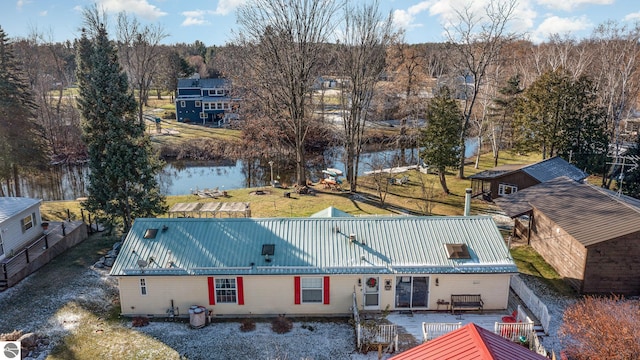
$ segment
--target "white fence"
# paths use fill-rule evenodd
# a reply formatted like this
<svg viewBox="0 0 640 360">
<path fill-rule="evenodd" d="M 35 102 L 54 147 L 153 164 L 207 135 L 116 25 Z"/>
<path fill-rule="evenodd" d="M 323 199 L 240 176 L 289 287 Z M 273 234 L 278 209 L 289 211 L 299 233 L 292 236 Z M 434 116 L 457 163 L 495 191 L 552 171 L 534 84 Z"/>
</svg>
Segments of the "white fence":
<svg viewBox="0 0 640 360">
<path fill-rule="evenodd" d="M 510 285 L 516 294 L 520 297 L 527 307 L 540 321 L 545 333 L 548 332 L 550 321 L 550 315 L 547 307 L 526 285 L 517 275 L 512 276 Z"/>
<path fill-rule="evenodd" d="M 462 322 L 454 323 L 431 323 L 423 322 L 422 325 L 423 338 L 423 342 L 429 341 L 455 330 L 459 329 L 462 325 Z"/>
<path fill-rule="evenodd" d="M 356 294 L 354 291 L 353 296 L 353 306 L 352 306 L 357 346 L 360 351 L 365 345 L 377 345 L 379 354 L 381 354 L 383 348 L 386 344 L 385 352 L 389 352 L 398 351 L 398 340 L 397 325 L 393 324 L 387 324 L 381 325 L 373 323 L 363 324 L 361 321 L 357 305 Z"/>
</svg>

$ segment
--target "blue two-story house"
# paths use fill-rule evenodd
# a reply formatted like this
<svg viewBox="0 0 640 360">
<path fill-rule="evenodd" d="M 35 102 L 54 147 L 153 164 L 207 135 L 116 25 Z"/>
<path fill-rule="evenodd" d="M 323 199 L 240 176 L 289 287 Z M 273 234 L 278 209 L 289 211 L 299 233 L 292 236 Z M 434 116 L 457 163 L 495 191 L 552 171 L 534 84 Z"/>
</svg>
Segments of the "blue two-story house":
<svg viewBox="0 0 640 360">
<path fill-rule="evenodd" d="M 220 78 L 184 78 L 178 80 L 177 95 L 175 102 L 176 108 L 176 120 L 179 122 L 190 122 L 208 125 L 220 126 L 227 122 L 232 112 L 232 100 L 229 96 L 229 84 L 228 80 Z"/>
</svg>

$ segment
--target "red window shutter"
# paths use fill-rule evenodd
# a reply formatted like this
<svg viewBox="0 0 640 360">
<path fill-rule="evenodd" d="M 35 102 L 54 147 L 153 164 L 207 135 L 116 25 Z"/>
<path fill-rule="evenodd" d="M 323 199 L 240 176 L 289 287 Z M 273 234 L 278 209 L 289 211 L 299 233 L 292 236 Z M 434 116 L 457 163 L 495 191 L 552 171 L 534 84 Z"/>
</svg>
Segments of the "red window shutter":
<svg viewBox="0 0 640 360">
<path fill-rule="evenodd" d="M 243 281 L 243 277 L 237 277 L 236 281 L 237 291 L 237 299 L 238 305 L 244 305 L 244 300 Z"/>
<path fill-rule="evenodd" d="M 324 279 L 324 288 L 323 290 L 324 292 L 323 296 L 324 304 L 330 304 L 330 278 L 329 276 L 325 276 Z"/>
<path fill-rule="evenodd" d="M 297 304 L 301 304 L 301 283 L 300 278 L 299 276 L 295 276 L 294 279 L 294 303 Z"/>
<path fill-rule="evenodd" d="M 209 305 L 215 305 L 215 287 L 214 278 L 212 277 L 208 277 L 208 289 L 209 301 Z"/>
</svg>

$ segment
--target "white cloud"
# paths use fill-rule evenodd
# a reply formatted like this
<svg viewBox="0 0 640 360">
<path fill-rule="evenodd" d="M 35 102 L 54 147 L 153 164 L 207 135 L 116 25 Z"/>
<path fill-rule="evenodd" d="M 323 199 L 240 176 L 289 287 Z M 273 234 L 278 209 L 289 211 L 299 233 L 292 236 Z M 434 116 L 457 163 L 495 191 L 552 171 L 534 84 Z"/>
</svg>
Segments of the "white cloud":
<svg viewBox="0 0 640 360">
<path fill-rule="evenodd" d="M 563 18 L 556 16 L 550 16 L 541 23 L 536 30 L 535 35 L 536 38 L 547 38 L 553 34 L 568 34 L 588 29 L 592 27 L 593 25 L 586 16 L 575 17 L 571 18 Z"/>
<path fill-rule="evenodd" d="M 38 14 L 41 16 L 46 16 L 48 15 L 48 11 L 47 10 L 43 10 L 42 12 L 41 10 Z"/>
<path fill-rule="evenodd" d="M 195 10 L 185 11 L 181 14 L 186 17 L 180 26 L 191 26 L 208 25 L 212 23 L 205 17 L 218 15 L 225 16 L 232 12 L 237 8 L 247 2 L 247 0 L 219 0 L 217 8 L 214 10 Z"/>
<path fill-rule="evenodd" d="M 105 9 L 106 12 L 118 13 L 124 11 L 135 14 L 147 20 L 155 20 L 163 16 L 167 15 L 167 13 L 162 11 L 154 5 L 149 4 L 147 0 L 98 0 L 98 6 Z"/>
<path fill-rule="evenodd" d="M 210 15 L 214 13 L 214 11 L 208 10 L 193 10 L 187 11 L 182 12 L 182 15 L 185 16 L 185 20 L 182 22 L 181 26 L 190 26 L 207 25 L 211 23 L 209 21 L 205 20 L 205 16 Z"/>
<path fill-rule="evenodd" d="M 626 15 L 624 18 L 625 21 L 636 21 L 636 20 L 640 21 L 640 12 L 634 12 L 636 13 L 631 13 Z"/>
<path fill-rule="evenodd" d="M 538 4 L 545 6 L 551 9 L 567 11 L 571 11 L 579 7 L 587 5 L 609 5 L 613 4 L 615 0 L 538 0 Z"/>
<path fill-rule="evenodd" d="M 16 3 L 16 7 L 19 11 L 22 10 L 22 7 L 27 4 L 31 2 L 32 1 L 26 0 L 18 0 Z"/>
<path fill-rule="evenodd" d="M 218 5 L 216 9 L 213 13 L 216 15 L 227 15 L 232 12 L 237 8 L 247 2 L 247 0 L 219 0 Z"/>
<path fill-rule="evenodd" d="M 492 0 L 436 0 L 429 9 L 430 16 L 438 16 L 441 24 L 444 28 L 448 28 L 453 24 L 459 22 L 460 17 L 459 12 L 468 11 L 474 15 L 479 24 L 486 20 L 487 8 Z M 530 0 L 520 0 L 517 3 L 508 25 L 511 31 L 522 33 L 529 31 L 534 27 L 534 22 L 537 14 Z"/>
<path fill-rule="evenodd" d="M 420 27 L 423 25 L 419 23 L 415 23 L 416 16 L 423 12 L 428 10 L 432 5 L 433 1 L 422 1 L 417 4 L 412 6 L 405 10 L 393 10 L 393 21 L 396 27 L 407 29 L 415 27 Z"/>
</svg>

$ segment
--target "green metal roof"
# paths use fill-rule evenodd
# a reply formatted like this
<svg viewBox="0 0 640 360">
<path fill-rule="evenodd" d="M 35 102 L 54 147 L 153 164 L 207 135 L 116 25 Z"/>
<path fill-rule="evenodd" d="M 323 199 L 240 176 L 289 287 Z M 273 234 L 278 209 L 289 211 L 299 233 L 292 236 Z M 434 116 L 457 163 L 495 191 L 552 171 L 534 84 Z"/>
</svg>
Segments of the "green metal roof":
<svg viewBox="0 0 640 360">
<path fill-rule="evenodd" d="M 487 216 L 466 217 L 392 217 L 282 218 L 165 218 L 137 219 L 127 236 L 111 272 L 115 276 L 145 274 L 149 275 L 268 274 L 290 274 L 453 273 L 516 273 L 517 269 L 492 218 Z M 469 259 L 449 259 L 445 244 L 466 244 L 470 254 Z M 265 244 L 275 244 L 273 256 L 266 256 L 261 253 Z M 155 238 L 143 238 L 147 229 L 158 229 Z"/>
</svg>

